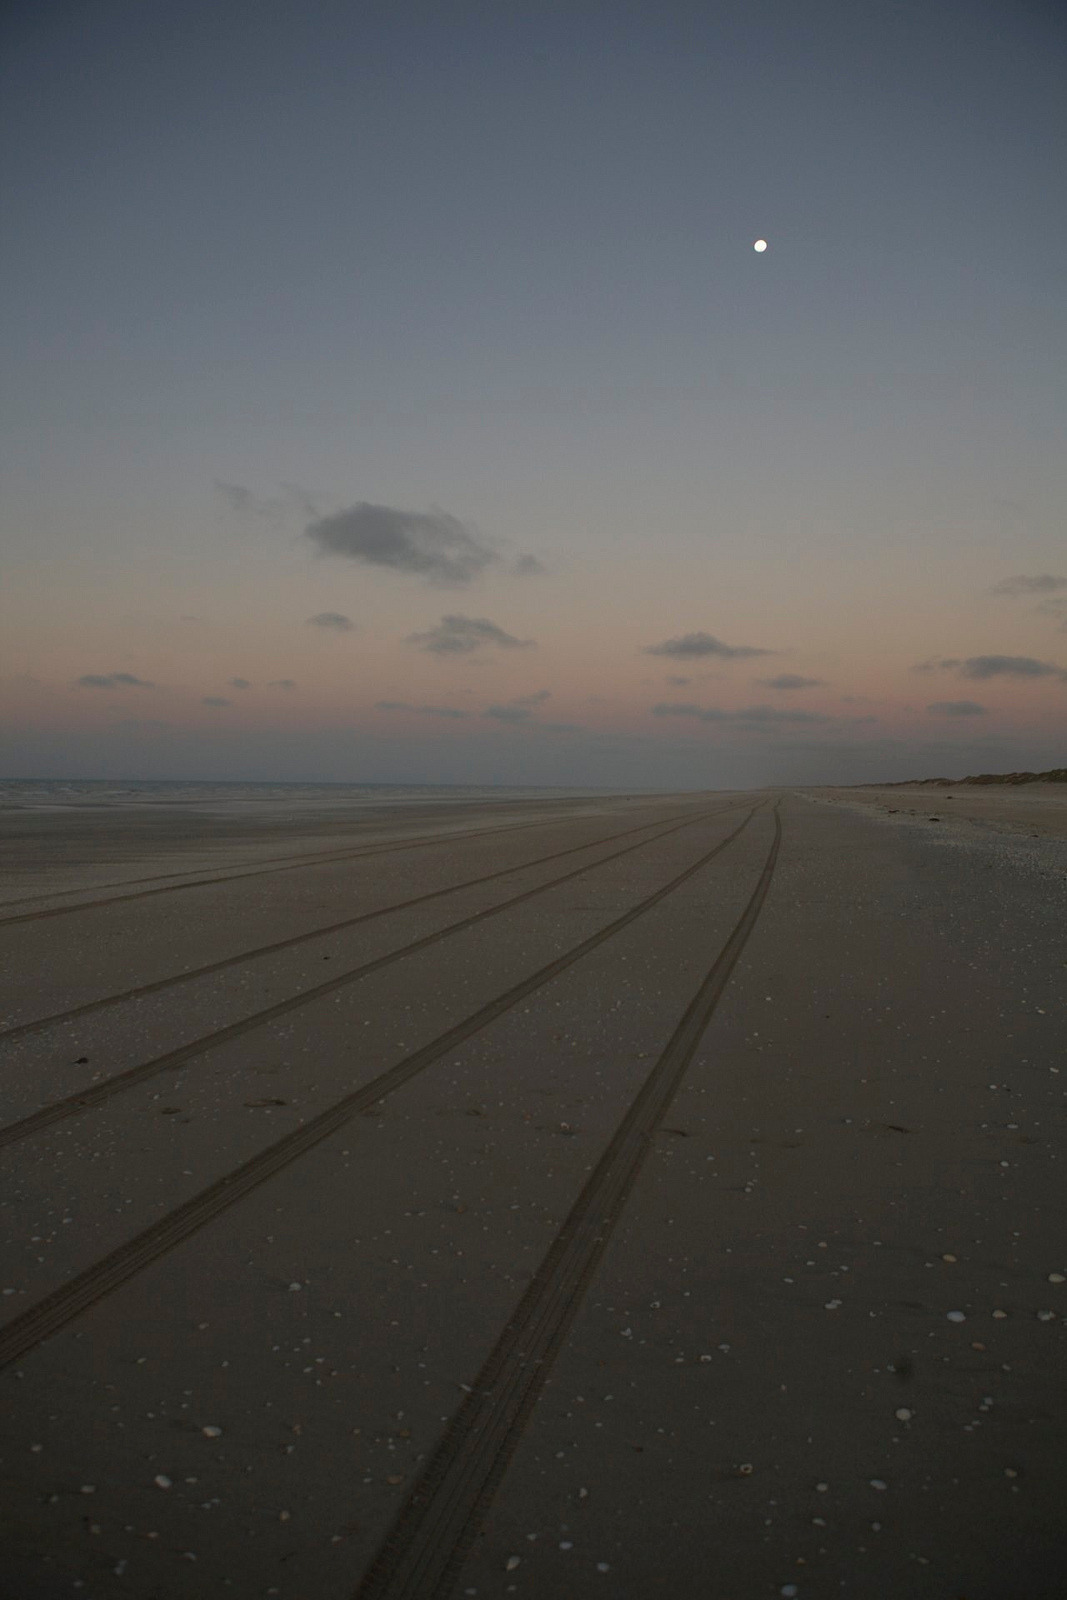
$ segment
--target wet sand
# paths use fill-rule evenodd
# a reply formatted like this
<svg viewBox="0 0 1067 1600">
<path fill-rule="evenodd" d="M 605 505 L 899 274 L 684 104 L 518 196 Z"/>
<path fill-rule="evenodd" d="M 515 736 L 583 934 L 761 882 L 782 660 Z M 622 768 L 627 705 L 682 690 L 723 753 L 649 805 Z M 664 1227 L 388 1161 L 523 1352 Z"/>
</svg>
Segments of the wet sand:
<svg viewBox="0 0 1067 1600">
<path fill-rule="evenodd" d="M 397 1596 L 832 1596 L 1050 1600 L 1063 1589 L 1065 1251 L 1062 1137 L 1067 1086 L 1067 795 L 890 789 L 521 802 L 246 825 L 117 819 L 39 819 L 13 839 L 0 904 L 3 1199 L 4 1597 Z"/>
</svg>

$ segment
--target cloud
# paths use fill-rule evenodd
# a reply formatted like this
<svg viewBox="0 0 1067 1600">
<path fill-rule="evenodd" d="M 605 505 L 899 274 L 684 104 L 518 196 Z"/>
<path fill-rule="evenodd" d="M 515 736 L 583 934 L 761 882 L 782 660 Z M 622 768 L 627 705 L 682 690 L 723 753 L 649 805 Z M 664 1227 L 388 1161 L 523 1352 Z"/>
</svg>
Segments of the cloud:
<svg viewBox="0 0 1067 1600">
<path fill-rule="evenodd" d="M 1052 663 L 1025 656 L 983 655 L 961 660 L 957 658 L 934 658 L 928 661 L 916 664 L 913 670 L 923 672 L 955 669 L 966 678 L 984 680 L 1001 676 L 1021 677 L 1026 679 L 1053 678 L 1067 683 L 1067 671 Z"/>
<path fill-rule="evenodd" d="M 406 702 L 390 701 L 378 701 L 375 706 L 376 710 L 388 712 L 407 712 L 452 719 L 459 719 L 466 718 L 469 714 L 466 710 L 432 705 L 417 705 Z"/>
<path fill-rule="evenodd" d="M 544 575 L 547 569 L 537 558 L 530 554 L 524 554 L 517 558 L 511 570 L 517 576 L 535 576 Z"/>
<path fill-rule="evenodd" d="M 443 616 L 438 627 L 426 632 L 410 634 L 406 641 L 433 653 L 442 654 L 467 654 L 489 644 L 506 649 L 526 648 L 535 644 L 534 640 L 521 640 L 509 634 L 487 619 L 454 614 Z"/>
<path fill-rule="evenodd" d="M 989 593 L 996 596 L 1014 596 L 1038 594 L 1047 594 L 1067 588 L 1067 578 L 1046 573 L 1031 576 L 1019 575 L 1008 577 L 992 587 Z"/>
<path fill-rule="evenodd" d="M 283 484 L 279 495 L 269 498 L 260 497 L 244 486 L 216 478 L 213 482 L 213 488 L 228 510 L 239 515 L 274 520 L 299 513 L 311 519 L 320 516 L 320 509 L 312 496 L 298 485 Z"/>
<path fill-rule="evenodd" d="M 240 677 L 236 677 L 229 680 L 231 686 L 241 690 L 247 690 L 252 686 L 249 680 Z"/>
<path fill-rule="evenodd" d="M 309 522 L 305 534 L 323 554 L 341 556 L 363 563 L 421 575 L 438 584 L 466 584 L 499 556 L 457 519 L 443 512 L 418 513 L 362 502 L 341 511 Z"/>
<path fill-rule="evenodd" d="M 543 689 L 527 695 L 514 697 L 511 703 L 517 706 L 534 706 L 542 703 L 551 697 L 551 691 Z"/>
<path fill-rule="evenodd" d="M 761 648 L 745 646 L 731 646 L 704 632 L 692 632 L 645 648 L 645 653 L 678 658 L 694 658 L 712 656 L 725 659 L 745 658 L 768 655 L 776 652 Z"/>
<path fill-rule="evenodd" d="M 819 714 L 763 705 L 758 705 L 731 711 L 715 708 L 703 708 L 691 703 L 662 703 L 651 707 L 651 714 L 658 717 L 673 716 L 683 716 L 709 722 L 730 723 L 752 727 L 765 726 L 769 728 L 789 724 L 801 724 L 825 723 L 831 719 Z"/>
<path fill-rule="evenodd" d="M 277 680 L 269 680 L 268 687 L 277 687 L 287 691 L 295 690 L 296 686 L 296 681 L 289 678 L 281 678 Z"/>
<path fill-rule="evenodd" d="M 207 696 L 202 698 L 202 704 L 209 707 L 218 708 L 229 706 L 232 702 L 225 698 L 217 696 Z"/>
<path fill-rule="evenodd" d="M 689 676 L 671 675 L 667 675 L 664 681 L 673 686 L 685 686 L 693 681 Z"/>
<path fill-rule="evenodd" d="M 484 710 L 482 716 L 489 717 L 505 722 L 514 723 L 529 721 L 534 713 L 529 708 L 516 704 L 510 705 L 491 705 Z"/>
<path fill-rule="evenodd" d="M 354 625 L 349 617 L 336 612 L 321 612 L 307 619 L 306 625 L 317 627 L 321 629 L 345 633 L 353 631 Z"/>
<path fill-rule="evenodd" d="M 103 674 L 85 674 L 77 680 L 78 686 L 89 688 L 96 688 L 109 690 L 123 687 L 154 688 L 155 684 L 150 681 L 141 679 L 131 674 L 122 672 Z"/>
<path fill-rule="evenodd" d="M 753 680 L 762 686 L 780 690 L 796 690 L 820 685 L 823 681 L 794 674 L 781 674 L 775 678 Z"/>
<path fill-rule="evenodd" d="M 1023 656 L 988 655 L 970 658 L 961 663 L 960 670 L 963 676 L 974 679 L 986 679 L 998 676 L 1011 676 L 1027 678 L 1051 677 L 1067 682 L 1067 671 L 1051 663 Z"/>
<path fill-rule="evenodd" d="M 987 714 L 987 708 L 975 702 L 967 700 L 958 701 L 941 701 L 928 704 L 926 710 L 932 714 L 949 717 L 969 717 Z"/>
<path fill-rule="evenodd" d="M 270 503 L 260 500 L 246 487 L 215 478 L 213 482 L 213 489 L 230 510 L 243 514 L 253 514 L 264 515 Z"/>
</svg>

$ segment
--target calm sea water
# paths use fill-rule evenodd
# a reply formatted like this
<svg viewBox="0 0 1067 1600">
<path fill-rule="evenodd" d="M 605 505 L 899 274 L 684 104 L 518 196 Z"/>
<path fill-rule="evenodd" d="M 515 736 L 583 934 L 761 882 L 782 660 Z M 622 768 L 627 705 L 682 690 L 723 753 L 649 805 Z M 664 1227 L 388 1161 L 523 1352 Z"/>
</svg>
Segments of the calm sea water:
<svg viewBox="0 0 1067 1600">
<path fill-rule="evenodd" d="M 584 797 L 602 794 L 610 790 L 537 787 L 312 783 L 227 783 L 204 781 L 0 780 L 0 811 L 43 811 L 95 809 L 172 808 L 215 813 L 255 812 L 297 812 L 384 806 L 413 806 L 432 803 Z"/>
</svg>

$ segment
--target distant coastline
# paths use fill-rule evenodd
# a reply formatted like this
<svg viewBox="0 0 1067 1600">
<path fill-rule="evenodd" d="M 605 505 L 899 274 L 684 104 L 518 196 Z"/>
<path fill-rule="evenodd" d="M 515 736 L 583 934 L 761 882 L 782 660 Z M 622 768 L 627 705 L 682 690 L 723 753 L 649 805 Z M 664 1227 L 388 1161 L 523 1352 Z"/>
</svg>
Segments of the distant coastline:
<svg viewBox="0 0 1067 1600">
<path fill-rule="evenodd" d="M 1027 771 L 995 774 L 989 773 L 974 775 L 959 779 L 939 777 L 905 780 L 876 784 L 865 784 L 857 787 L 872 788 L 893 788 L 926 786 L 951 787 L 962 785 L 1021 785 L 1035 783 L 1067 783 L 1067 766 L 1040 772 Z"/>
</svg>

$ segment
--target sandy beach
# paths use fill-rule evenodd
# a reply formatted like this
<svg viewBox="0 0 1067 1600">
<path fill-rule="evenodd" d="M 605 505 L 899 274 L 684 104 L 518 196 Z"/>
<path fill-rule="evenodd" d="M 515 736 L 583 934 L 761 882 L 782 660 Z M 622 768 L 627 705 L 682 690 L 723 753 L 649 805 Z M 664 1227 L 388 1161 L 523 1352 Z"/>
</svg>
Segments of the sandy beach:
<svg viewBox="0 0 1067 1600">
<path fill-rule="evenodd" d="M 517 799 L 248 819 L 157 812 L 20 814 L 0 822 L 0 1058 L 2 1073 L 4 1600 L 168 1600 L 432 1596 L 645 1597 L 1051 1600 L 1063 1592 L 1065 1253 L 1063 1143 L 1067 1082 L 1067 785 L 1022 790 L 894 788 Z"/>
</svg>

